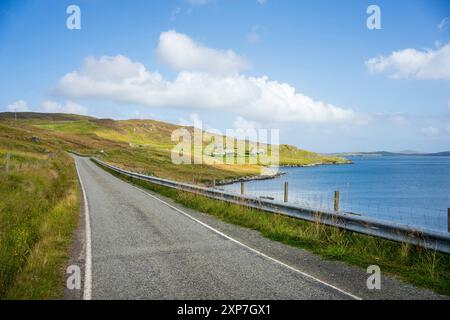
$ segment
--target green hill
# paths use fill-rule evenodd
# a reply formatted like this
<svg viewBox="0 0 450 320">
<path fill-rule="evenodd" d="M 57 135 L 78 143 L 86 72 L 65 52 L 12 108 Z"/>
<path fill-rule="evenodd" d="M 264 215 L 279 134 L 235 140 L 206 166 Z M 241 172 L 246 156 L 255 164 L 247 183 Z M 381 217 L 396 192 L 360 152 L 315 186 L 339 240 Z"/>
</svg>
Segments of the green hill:
<svg viewBox="0 0 450 320">
<path fill-rule="evenodd" d="M 220 163 L 223 159 L 204 154 L 213 164 L 191 165 L 176 165 L 171 162 L 171 151 L 175 144 L 171 139 L 172 132 L 177 129 L 184 128 L 193 133 L 193 128 L 181 126 L 154 120 L 123 120 L 99 119 L 84 116 L 63 114 L 27 113 L 17 113 L 17 123 L 14 119 L 14 113 L 0 113 L 0 135 L 4 128 L 9 127 L 23 131 L 28 138 L 52 143 L 63 150 L 72 150 L 85 154 L 94 155 L 118 166 L 143 173 L 176 180 L 209 184 L 214 178 L 218 181 L 260 175 L 261 164 L 250 164 L 249 160 L 251 156 L 249 151 L 257 146 L 253 143 L 247 143 L 245 154 L 236 154 L 235 158 L 241 157 L 244 165 Z M 332 156 L 325 156 L 286 145 L 280 145 L 280 166 L 309 166 L 313 165 L 347 163 L 345 159 Z M 20 146 L 20 142 L 0 136 L 3 149 L 14 149 Z M 204 132 L 204 136 L 211 138 L 211 134 Z M 272 146 L 268 146 L 269 153 Z M 205 147 L 209 142 L 204 142 Z"/>
</svg>

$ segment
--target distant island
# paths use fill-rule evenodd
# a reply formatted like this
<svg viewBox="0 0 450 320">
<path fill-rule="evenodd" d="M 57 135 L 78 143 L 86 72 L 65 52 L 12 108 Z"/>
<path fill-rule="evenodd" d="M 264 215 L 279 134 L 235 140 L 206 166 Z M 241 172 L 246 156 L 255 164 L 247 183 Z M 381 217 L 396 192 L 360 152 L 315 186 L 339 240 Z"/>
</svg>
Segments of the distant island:
<svg viewBox="0 0 450 320">
<path fill-rule="evenodd" d="M 433 153 L 423 153 L 412 151 L 393 152 L 383 151 L 377 151 L 373 152 L 351 152 L 335 153 L 327 154 L 331 156 L 347 157 L 354 156 L 363 157 L 396 156 L 441 156 L 450 157 L 450 151 L 446 151 Z"/>
</svg>

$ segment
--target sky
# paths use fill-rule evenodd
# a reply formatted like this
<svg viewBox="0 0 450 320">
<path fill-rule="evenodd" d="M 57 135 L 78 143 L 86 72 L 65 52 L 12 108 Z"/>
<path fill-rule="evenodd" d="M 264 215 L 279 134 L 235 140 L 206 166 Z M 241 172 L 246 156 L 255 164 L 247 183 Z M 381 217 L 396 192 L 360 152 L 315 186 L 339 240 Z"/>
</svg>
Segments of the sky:
<svg viewBox="0 0 450 320">
<path fill-rule="evenodd" d="M 0 111 L 26 111 L 75 113 L 115 119 L 148 118 L 186 125 L 199 118 L 205 129 L 251 128 L 280 130 L 280 142 L 319 152 L 388 151 L 413 150 L 427 152 L 450 150 L 450 0 L 345 0 L 182 0 L 164 1 L 132 0 L 57 0 L 0 0 Z M 66 12 L 70 4 L 80 8 L 80 29 L 68 29 L 67 21 L 74 11 Z M 373 12 L 367 13 L 369 5 L 379 6 L 380 29 L 369 29 L 367 23 Z"/>
</svg>

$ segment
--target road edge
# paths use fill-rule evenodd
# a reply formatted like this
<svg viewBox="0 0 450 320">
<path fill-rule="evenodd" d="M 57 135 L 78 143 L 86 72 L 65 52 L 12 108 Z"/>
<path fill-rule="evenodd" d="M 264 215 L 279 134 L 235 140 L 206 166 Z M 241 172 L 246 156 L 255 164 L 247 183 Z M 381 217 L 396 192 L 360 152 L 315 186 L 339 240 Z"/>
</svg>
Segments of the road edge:
<svg viewBox="0 0 450 320">
<path fill-rule="evenodd" d="M 92 254 L 91 237 L 90 216 L 89 209 L 88 200 L 82 179 L 80 173 L 76 157 L 74 159 L 75 165 L 80 186 L 84 205 L 85 227 L 85 256 L 84 281 L 83 296 L 83 300 L 92 300 Z"/>
</svg>

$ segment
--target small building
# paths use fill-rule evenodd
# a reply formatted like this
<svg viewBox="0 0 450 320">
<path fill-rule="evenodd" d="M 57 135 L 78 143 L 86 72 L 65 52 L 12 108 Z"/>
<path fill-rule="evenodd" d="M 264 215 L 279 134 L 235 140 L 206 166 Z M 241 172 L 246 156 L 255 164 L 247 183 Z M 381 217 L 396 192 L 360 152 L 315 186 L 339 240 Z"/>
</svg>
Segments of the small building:
<svg viewBox="0 0 450 320">
<path fill-rule="evenodd" d="M 266 153 L 267 152 L 263 149 L 253 149 L 250 151 L 250 155 L 253 156 L 262 155 Z"/>
</svg>

